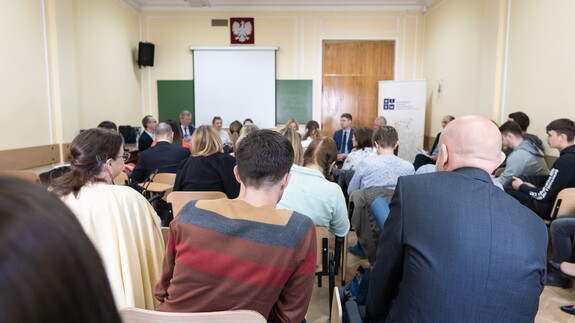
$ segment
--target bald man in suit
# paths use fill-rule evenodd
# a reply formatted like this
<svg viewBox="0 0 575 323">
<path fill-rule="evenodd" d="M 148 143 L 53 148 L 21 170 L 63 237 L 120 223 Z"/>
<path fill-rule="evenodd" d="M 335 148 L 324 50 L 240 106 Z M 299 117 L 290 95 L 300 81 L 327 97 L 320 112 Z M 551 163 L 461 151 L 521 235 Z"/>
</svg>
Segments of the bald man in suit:
<svg viewBox="0 0 575 323">
<path fill-rule="evenodd" d="M 448 124 L 440 137 L 438 158 L 436 165 L 438 172 L 400 177 L 390 206 L 391 210 L 380 239 L 367 297 L 366 316 L 367 321 L 429 322 L 533 322 L 538 309 L 539 297 L 544 287 L 546 268 L 547 230 L 543 221 L 533 212 L 494 185 L 489 174 L 505 159 L 501 149 L 501 137 L 497 127 L 489 120 L 481 117 L 471 116 L 458 119 Z"/>
</svg>

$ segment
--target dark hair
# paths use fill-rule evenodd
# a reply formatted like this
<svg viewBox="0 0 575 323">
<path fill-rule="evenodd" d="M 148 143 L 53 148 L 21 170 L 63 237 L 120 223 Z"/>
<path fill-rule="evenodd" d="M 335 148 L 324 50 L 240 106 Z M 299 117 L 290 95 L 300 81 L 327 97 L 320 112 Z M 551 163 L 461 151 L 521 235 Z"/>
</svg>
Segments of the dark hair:
<svg viewBox="0 0 575 323">
<path fill-rule="evenodd" d="M 179 123 L 175 120 L 171 119 L 167 119 L 169 120 L 166 120 L 166 123 L 170 125 L 174 134 L 172 144 L 178 146 L 182 146 L 182 137 L 183 137 Z"/>
<path fill-rule="evenodd" d="M 372 139 L 373 133 L 373 129 L 372 129 L 368 127 L 360 127 L 356 129 L 354 129 L 353 134 L 357 143 L 356 149 L 362 149 L 366 147 L 373 147 L 373 143 Z"/>
<path fill-rule="evenodd" d="M 239 135 L 239 133 L 241 130 L 243 126 L 242 123 L 237 120 L 236 120 L 232 122 L 229 127 L 229 130 L 231 134 L 236 133 Z"/>
<path fill-rule="evenodd" d="M 97 127 L 111 130 L 114 130 L 118 131 L 117 126 L 114 122 L 110 121 L 102 121 Z"/>
<path fill-rule="evenodd" d="M 154 117 L 150 115 L 146 115 L 142 120 L 142 124 L 144 129 L 148 128 L 147 127 L 148 121 L 149 123 L 150 118 L 152 118 Z"/>
<path fill-rule="evenodd" d="M 222 118 L 219 116 L 214 116 L 212 120 L 212 126 L 214 125 L 217 120 L 221 121 L 223 122 Z"/>
<path fill-rule="evenodd" d="M 510 133 L 518 137 L 522 137 L 522 130 L 520 126 L 517 122 L 513 121 L 507 121 L 499 127 L 499 131 L 504 135 L 507 133 Z"/>
<path fill-rule="evenodd" d="M 523 131 L 527 131 L 527 129 L 530 124 L 530 120 L 528 116 L 525 113 L 521 112 L 513 112 L 515 113 L 511 113 L 507 116 L 510 118 L 514 121 L 518 123 L 522 130 Z"/>
<path fill-rule="evenodd" d="M 303 140 L 305 140 L 309 137 L 315 138 L 319 137 L 320 133 L 319 132 L 319 127 L 320 129 L 318 122 L 314 121 L 315 120 L 311 120 L 307 122 L 305 128 L 305 133 L 303 137 Z"/>
<path fill-rule="evenodd" d="M 72 192 L 76 196 L 82 187 L 89 182 L 105 182 L 105 180 L 99 177 L 103 166 L 108 159 L 116 159 L 118 153 L 124 142 L 124 138 L 119 132 L 111 130 L 99 128 L 93 128 L 81 132 L 72 142 L 70 148 L 70 171 L 63 175 L 52 180 L 53 192 L 61 197 L 65 196 Z"/>
<path fill-rule="evenodd" d="M 277 132 L 270 130 L 257 130 L 247 135 L 239 144 L 236 154 L 236 160 L 240 179 L 246 186 L 258 189 L 263 186 L 268 187 L 277 183 L 289 172 L 294 160 L 294 152 L 291 143 L 283 136 Z"/>
<path fill-rule="evenodd" d="M 121 322 L 114 301 L 112 293 L 100 256 L 74 215 L 60 200 L 39 185 L 8 177 L 0 177 L 0 287 L 0 322 Z"/>
<path fill-rule="evenodd" d="M 450 120 L 450 122 L 456 119 L 455 118 L 455 117 L 451 115 L 446 115 L 446 118 L 447 116 Z"/>
<path fill-rule="evenodd" d="M 321 167 L 323 171 L 323 174 L 326 179 L 330 179 L 331 167 L 337 159 L 338 151 L 337 146 L 335 142 L 332 138 L 328 137 L 321 138 L 317 138 L 312 141 L 306 150 L 304 154 L 304 167 L 311 163 L 313 163 Z"/>
<path fill-rule="evenodd" d="M 373 142 L 377 142 L 378 145 L 383 148 L 393 148 L 398 141 L 398 134 L 395 128 L 391 126 L 382 126 L 377 129 L 373 134 L 372 138 Z"/>
<path fill-rule="evenodd" d="M 574 140 L 575 136 L 575 124 L 572 120 L 565 118 L 561 118 L 563 119 L 558 119 L 551 122 L 546 128 L 546 132 L 548 132 L 552 130 L 556 132 L 558 135 L 562 134 L 566 135 L 567 141 L 571 142 Z"/>
<path fill-rule="evenodd" d="M 339 117 L 342 118 L 346 118 L 350 120 L 352 120 L 352 115 L 348 113 L 344 113 Z"/>
<path fill-rule="evenodd" d="M 247 121 L 248 121 L 252 123 L 253 124 L 254 123 L 252 119 L 248 118 L 246 118 L 243 123 L 244 126 Z"/>
</svg>

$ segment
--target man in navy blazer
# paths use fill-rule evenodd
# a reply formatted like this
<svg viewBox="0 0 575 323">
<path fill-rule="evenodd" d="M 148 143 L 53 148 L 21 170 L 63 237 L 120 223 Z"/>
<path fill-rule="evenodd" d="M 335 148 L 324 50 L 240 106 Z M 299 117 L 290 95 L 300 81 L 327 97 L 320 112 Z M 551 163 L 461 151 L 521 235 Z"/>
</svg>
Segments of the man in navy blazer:
<svg viewBox="0 0 575 323">
<path fill-rule="evenodd" d="M 160 123 L 156 128 L 155 133 L 156 141 L 156 145 L 141 153 L 137 164 L 133 170 L 130 176 L 133 181 L 140 182 L 144 181 L 148 175 L 157 169 L 159 173 L 176 173 L 179 165 L 182 161 L 189 157 L 190 153 L 189 149 L 171 144 L 174 134 L 169 124 L 165 123 Z"/>
<path fill-rule="evenodd" d="M 156 119 L 150 115 L 146 115 L 142 120 L 142 124 L 144 129 L 141 134 L 138 140 L 138 146 L 139 152 L 143 152 L 150 147 L 154 140 L 154 134 L 157 124 Z"/>
<path fill-rule="evenodd" d="M 180 120 L 180 126 L 182 134 L 183 140 L 187 142 L 191 142 L 191 137 L 194 131 L 195 131 L 195 127 L 191 124 L 192 115 L 190 111 L 185 110 L 181 112 L 179 116 Z"/>
<path fill-rule="evenodd" d="M 340 118 L 340 125 L 342 129 L 339 130 L 334 133 L 333 138 L 336 143 L 338 150 L 338 160 L 344 160 L 347 156 L 353 149 L 353 143 L 352 138 L 353 134 L 352 123 L 352 116 L 348 113 L 343 113 Z"/>
<path fill-rule="evenodd" d="M 494 185 L 489 174 L 505 159 L 501 149 L 501 136 L 496 126 L 487 118 L 472 116 L 453 120 L 441 134 L 439 154 L 436 167 L 439 172 L 400 177 L 390 205 L 390 213 L 379 241 L 376 261 L 371 276 L 366 307 L 366 321 L 417 322 L 533 322 L 538 309 L 540 295 L 544 287 L 546 270 L 547 232 L 544 222 L 533 212 Z"/>
</svg>

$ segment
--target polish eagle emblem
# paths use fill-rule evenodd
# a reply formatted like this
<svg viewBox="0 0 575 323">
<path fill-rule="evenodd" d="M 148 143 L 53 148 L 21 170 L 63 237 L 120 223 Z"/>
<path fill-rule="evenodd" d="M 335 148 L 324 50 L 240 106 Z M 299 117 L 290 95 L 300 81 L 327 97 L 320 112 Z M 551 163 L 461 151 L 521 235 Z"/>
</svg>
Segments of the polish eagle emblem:
<svg viewBox="0 0 575 323">
<path fill-rule="evenodd" d="M 244 20 L 239 21 L 241 22 L 235 21 L 232 26 L 232 31 L 235 39 L 240 42 L 243 43 L 250 39 L 250 35 L 251 36 L 253 31 L 253 27 L 250 21 L 245 22 Z"/>
</svg>

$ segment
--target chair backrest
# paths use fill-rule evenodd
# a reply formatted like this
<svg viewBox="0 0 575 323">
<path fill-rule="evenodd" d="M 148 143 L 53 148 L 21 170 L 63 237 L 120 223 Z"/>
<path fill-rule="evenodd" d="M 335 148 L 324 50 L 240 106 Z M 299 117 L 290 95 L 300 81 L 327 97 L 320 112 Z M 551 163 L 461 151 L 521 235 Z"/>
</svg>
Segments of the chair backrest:
<svg viewBox="0 0 575 323">
<path fill-rule="evenodd" d="M 333 299 L 332 303 L 330 319 L 330 323 L 341 323 L 342 321 L 343 312 L 342 307 L 340 295 L 338 289 L 338 287 L 334 287 L 333 294 Z"/>
<path fill-rule="evenodd" d="M 317 244 L 316 242 L 317 251 L 316 272 L 321 272 L 327 275 L 328 271 L 328 259 L 329 237 L 329 233 L 326 227 L 320 226 L 315 226 L 316 230 L 316 238 Z"/>
<path fill-rule="evenodd" d="M 128 176 L 125 172 L 121 172 L 117 177 L 113 179 L 114 186 L 115 185 L 126 185 L 126 181 L 128 181 Z"/>
<path fill-rule="evenodd" d="M 555 219 L 557 217 L 568 215 L 575 215 L 575 188 L 565 188 L 559 192 L 552 209 L 551 219 Z"/>
<path fill-rule="evenodd" d="M 40 183 L 39 175 L 36 173 L 32 171 L 22 170 L 0 170 L 0 176 L 8 176 L 17 178 L 31 182 L 36 184 Z"/>
<path fill-rule="evenodd" d="M 119 310 L 120 315 L 123 323 L 156 323 L 197 322 L 224 322 L 228 323 L 232 322 L 243 323 L 266 323 L 267 321 L 260 313 L 250 310 L 240 310 L 211 312 L 189 313 L 163 312 L 135 308 L 124 308 Z"/>
<path fill-rule="evenodd" d="M 164 184 L 168 184 L 174 187 L 176 175 L 175 173 L 157 173 L 153 178 L 153 182 L 163 183 Z"/>
<path fill-rule="evenodd" d="M 174 218 L 188 202 L 192 200 L 206 200 L 217 199 L 226 197 L 225 193 L 221 192 L 213 191 L 198 191 L 194 192 L 188 191 L 178 191 L 169 193 L 167 198 L 167 202 L 172 204 L 172 209 Z"/>
</svg>

